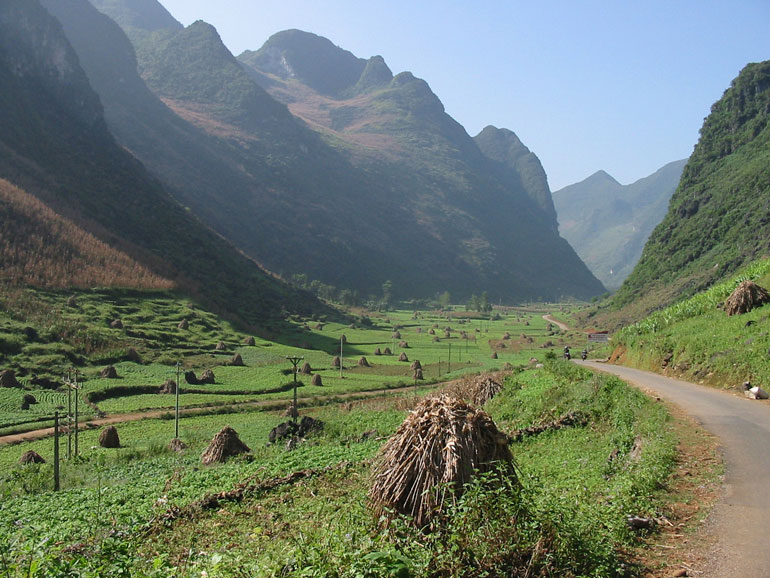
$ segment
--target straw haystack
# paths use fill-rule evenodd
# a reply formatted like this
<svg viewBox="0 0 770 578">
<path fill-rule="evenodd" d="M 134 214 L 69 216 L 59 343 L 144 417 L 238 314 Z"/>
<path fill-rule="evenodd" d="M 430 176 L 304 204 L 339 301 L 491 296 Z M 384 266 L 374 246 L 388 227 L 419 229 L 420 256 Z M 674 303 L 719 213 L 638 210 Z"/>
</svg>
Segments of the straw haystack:
<svg viewBox="0 0 770 578">
<path fill-rule="evenodd" d="M 215 384 L 215 375 L 211 369 L 206 369 L 198 380 L 198 384 Z"/>
<path fill-rule="evenodd" d="M 416 380 L 424 380 L 422 368 L 418 368 L 414 370 L 413 378 Z"/>
<path fill-rule="evenodd" d="M 23 465 L 32 464 L 46 463 L 45 459 L 33 450 L 29 450 L 24 452 L 19 459 L 18 463 Z"/>
<path fill-rule="evenodd" d="M 475 379 L 471 391 L 471 402 L 477 406 L 482 406 L 496 395 L 502 390 L 502 384 L 494 379 L 491 375 L 482 375 Z"/>
<path fill-rule="evenodd" d="M 422 332 L 422 327 L 417 327 L 416 329 L 416 333 L 419 334 L 423 333 Z"/>
<path fill-rule="evenodd" d="M 98 440 L 101 447 L 108 448 L 120 448 L 120 442 L 118 433 L 116 427 L 111 425 L 103 429 L 100 434 Z"/>
<path fill-rule="evenodd" d="M 359 367 L 364 367 L 368 368 L 372 366 L 371 365 L 368 361 L 365 356 L 363 356 L 359 359 L 358 364 Z"/>
<path fill-rule="evenodd" d="M 423 369 L 419 360 L 414 360 L 411 365 L 410 367 L 412 370 Z"/>
<path fill-rule="evenodd" d="M 288 417 L 295 418 L 299 416 L 299 414 L 297 409 L 292 402 L 288 407 L 286 411 L 283 413 L 284 417 Z"/>
<path fill-rule="evenodd" d="M 231 359 L 229 363 L 229 365 L 233 366 L 237 366 L 241 367 L 245 366 L 245 364 L 240 353 L 236 353 Z"/>
<path fill-rule="evenodd" d="M 742 281 L 728 298 L 723 306 L 728 315 L 743 314 L 748 312 L 755 308 L 770 302 L 770 295 L 765 289 L 751 281 Z"/>
<path fill-rule="evenodd" d="M 398 360 L 398 361 L 403 362 L 408 362 L 409 360 L 405 352 L 402 352 L 399 357 Z"/>
<path fill-rule="evenodd" d="M 394 331 L 391 336 L 393 340 L 394 339 L 401 339 L 401 333 L 398 331 Z"/>
<path fill-rule="evenodd" d="M 191 385 L 195 385 L 199 384 L 199 382 L 195 372 L 190 370 L 191 371 L 185 371 L 184 376 L 186 383 L 190 384 Z"/>
<path fill-rule="evenodd" d="M 189 323 L 187 319 L 182 319 L 179 323 L 177 327 L 181 330 L 187 330 L 189 327 Z"/>
<path fill-rule="evenodd" d="M 247 346 L 254 346 L 256 342 L 255 343 L 255 338 L 251 336 L 248 337 L 247 337 L 243 340 L 243 344 Z"/>
<path fill-rule="evenodd" d="M 112 328 L 119 329 L 123 329 L 123 324 L 121 320 L 119 319 L 115 319 L 110 323 L 110 327 Z"/>
<path fill-rule="evenodd" d="M 515 477 L 512 455 L 508 448 L 508 439 L 497 427 L 487 413 L 451 396 L 424 399 L 409 415 L 396 432 L 382 448 L 374 469 L 374 482 L 368 494 L 376 516 L 390 516 L 392 512 L 411 516 L 416 527 L 425 527 L 442 511 L 445 503 L 457 499 L 476 471 L 483 473 L 502 467 L 511 477 Z"/>
<path fill-rule="evenodd" d="M 435 330 L 432 328 L 427 332 L 431 335 L 435 335 Z"/>
<path fill-rule="evenodd" d="M 314 386 L 321 386 L 323 385 L 321 375 L 319 374 L 314 374 L 311 379 L 311 384 Z"/>
<path fill-rule="evenodd" d="M 77 305 L 77 299 L 75 295 L 71 295 L 67 300 L 67 306 L 72 307 L 76 307 Z"/>
<path fill-rule="evenodd" d="M 403 349 L 409 348 L 409 345 L 407 341 L 402 341 L 399 343 L 399 347 Z"/>
<path fill-rule="evenodd" d="M 332 366 L 335 368 L 340 368 L 341 364 L 341 360 L 339 356 L 334 356 L 333 360 L 332 361 Z"/>
<path fill-rule="evenodd" d="M 227 348 L 226 344 L 222 341 L 219 341 L 215 346 L 214 350 L 215 349 L 217 351 L 225 351 Z"/>
<path fill-rule="evenodd" d="M 392 355 L 392 352 L 390 348 L 388 347 L 386 347 L 383 351 L 383 355 Z"/>
<path fill-rule="evenodd" d="M 434 342 L 439 342 L 441 341 L 439 337 L 438 336 L 434 336 L 432 340 Z"/>
<path fill-rule="evenodd" d="M 0 386 L 5 387 L 20 387 L 20 385 L 16 378 L 14 370 L 7 369 L 0 372 Z"/>
<path fill-rule="evenodd" d="M 169 444 L 168 447 L 171 451 L 180 452 L 186 449 L 187 445 L 182 440 L 178 438 L 173 438 Z"/>
<path fill-rule="evenodd" d="M 99 376 L 103 378 L 115 379 L 119 377 L 117 372 L 114 366 L 107 366 L 100 371 Z"/>
<path fill-rule="evenodd" d="M 161 394 L 172 394 L 176 393 L 177 386 L 176 381 L 172 379 L 169 379 L 159 388 L 158 393 Z"/>
<path fill-rule="evenodd" d="M 240 440 L 236 431 L 229 426 L 224 426 L 214 437 L 207 448 L 201 456 L 202 463 L 208 465 L 216 462 L 223 463 L 230 457 L 250 452 L 250 448 Z"/>
<path fill-rule="evenodd" d="M 378 346 L 374 351 L 374 355 L 377 356 L 381 356 L 382 354 L 382 352 L 380 348 Z"/>
<path fill-rule="evenodd" d="M 299 371 L 299 373 L 306 375 L 310 375 L 312 372 L 312 368 L 309 362 L 305 362 L 302 366 Z"/>
</svg>

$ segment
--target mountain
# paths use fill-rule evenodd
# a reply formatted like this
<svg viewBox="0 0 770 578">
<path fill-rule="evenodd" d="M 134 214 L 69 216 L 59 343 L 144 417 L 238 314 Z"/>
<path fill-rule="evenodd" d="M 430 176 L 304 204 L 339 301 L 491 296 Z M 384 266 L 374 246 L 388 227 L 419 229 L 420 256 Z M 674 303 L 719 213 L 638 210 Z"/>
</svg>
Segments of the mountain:
<svg viewBox="0 0 770 578">
<path fill-rule="evenodd" d="M 102 107 L 60 25 L 36 0 L 7 0 L 0 4 L 0 133 L 0 177 L 34 196 L 58 216 L 75 224 L 98 241 L 127 256 L 156 277 L 172 281 L 176 287 L 198 297 L 216 309 L 253 326 L 263 326 L 278 317 L 284 307 L 308 312 L 314 303 L 308 296 L 280 283 L 189 214 L 139 162 L 116 143 L 104 120 Z"/>
<path fill-rule="evenodd" d="M 617 293 L 612 304 L 617 309 L 652 292 L 659 296 L 656 301 L 666 303 L 691 294 L 734 272 L 744 264 L 767 253 L 770 248 L 770 107 L 770 61 L 748 64 L 712 108 L 700 131 L 700 138 L 683 172 L 679 186 L 672 197 L 666 216 L 651 234 L 638 264 Z"/>
<path fill-rule="evenodd" d="M 669 163 L 651 175 L 628 185 L 622 185 L 604 171 L 599 171 L 581 182 L 568 186 L 553 193 L 553 200 L 560 224 L 559 232 L 573 247 L 581 258 L 608 289 L 616 289 L 630 273 L 641 255 L 644 244 L 652 231 L 662 220 L 666 213 L 669 201 L 677 186 L 687 160 Z"/>
<path fill-rule="evenodd" d="M 491 298 L 508 300 L 566 295 L 588 297 L 603 290 L 520 184 L 501 181 L 498 163 L 487 158 L 459 124 L 449 117 L 426 83 L 405 72 L 394 77 L 382 58 L 359 59 L 322 38 L 295 30 L 272 37 L 261 50 L 233 59 L 212 27 L 199 21 L 183 30 L 170 24 L 163 29 L 137 29 L 137 5 L 127 2 L 92 0 L 106 14 L 118 18 L 135 49 L 141 79 L 168 113 L 187 124 L 188 134 L 180 139 L 167 138 L 143 124 L 135 101 L 126 103 L 113 78 L 99 89 L 110 126 L 117 138 L 160 177 L 183 204 L 265 267 L 287 276 L 303 273 L 310 279 L 379 296 L 383 282 L 392 280 L 397 297 L 427 297 L 448 289 L 457 298 L 487 290 Z M 65 23 L 90 77 L 98 72 L 87 64 L 95 53 L 108 70 L 113 51 L 87 45 L 95 32 L 82 34 Z M 150 148 L 138 129 L 150 131 L 159 140 Z M 127 109 L 134 105 L 135 120 L 109 112 Z M 192 146 L 208 149 L 195 157 L 184 152 Z M 246 63 L 250 54 L 265 66 L 262 70 Z M 290 68 L 277 75 L 274 63 L 283 63 Z M 203 170 L 199 162 L 217 163 Z"/>
</svg>

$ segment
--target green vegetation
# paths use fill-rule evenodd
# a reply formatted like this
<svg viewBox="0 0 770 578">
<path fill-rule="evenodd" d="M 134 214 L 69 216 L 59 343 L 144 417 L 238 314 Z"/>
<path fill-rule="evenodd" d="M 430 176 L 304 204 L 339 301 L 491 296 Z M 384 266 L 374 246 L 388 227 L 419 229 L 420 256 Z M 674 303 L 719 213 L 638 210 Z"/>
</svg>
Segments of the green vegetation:
<svg viewBox="0 0 770 578">
<path fill-rule="evenodd" d="M 728 317 L 721 307 L 738 284 L 745 280 L 752 280 L 764 287 L 770 286 L 770 260 L 759 260 L 742 269 L 739 274 L 696 295 L 652 314 L 646 318 L 617 332 L 613 337 L 613 344 L 623 348 L 626 362 L 646 369 L 661 370 L 678 373 L 693 381 L 700 381 L 727 388 L 737 387 L 747 380 L 767 388 L 770 363 L 768 356 L 770 349 L 770 312 L 765 306 L 745 314 Z"/>
<path fill-rule="evenodd" d="M 182 437 L 191 447 L 178 455 L 164 449 L 172 427 L 166 420 L 145 420 L 120 426 L 122 449 L 86 449 L 82 458 L 63 463 L 63 491 L 49 491 L 50 465 L 12 466 L 21 450 L 34 449 L 49 458 L 51 439 L 1 448 L 0 564 L 8 576 L 78 575 L 175 576 L 279 576 L 468 576 L 469 568 L 477 568 L 477 575 L 507 575 L 529 566 L 533 576 L 612 576 L 633 573 L 620 554 L 638 542 L 625 523 L 626 515 L 656 515 L 673 461 L 675 445 L 664 409 L 613 377 L 598 376 L 558 360 L 543 369 L 516 373 L 507 378 L 502 392 L 486 406 L 498 425 L 508 432 L 549 421 L 572 410 L 588 417 L 586 425 L 549 431 L 512 444 L 523 486 L 520 491 L 494 477 L 477 479 L 447 516 L 444 525 L 427 535 L 399 522 L 385 530 L 371 516 L 366 499 L 370 464 L 384 438 L 396 429 L 415 400 L 413 393 L 350 405 L 314 409 L 309 414 L 326 422 L 325 430 L 290 450 L 281 444 L 265 446 L 268 430 L 284 418 L 269 412 L 183 418 Z M 231 425 L 252 449 L 252 459 L 235 459 L 215 467 L 200 467 L 199 456 L 209 439 L 225 424 Z M 250 491 L 235 502 L 222 497 L 214 508 L 187 508 L 208 494 L 239 487 L 272 488 Z M 95 446 L 97 431 L 81 433 L 83 448 Z M 280 478 L 301 471 L 303 477 Z"/>
</svg>

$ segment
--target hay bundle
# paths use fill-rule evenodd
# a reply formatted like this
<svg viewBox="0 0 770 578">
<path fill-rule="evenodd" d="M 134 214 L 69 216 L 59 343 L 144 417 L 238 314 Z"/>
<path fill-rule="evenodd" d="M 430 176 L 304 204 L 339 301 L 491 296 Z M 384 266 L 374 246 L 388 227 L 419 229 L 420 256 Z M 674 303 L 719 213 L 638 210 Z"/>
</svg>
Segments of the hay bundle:
<svg viewBox="0 0 770 578">
<path fill-rule="evenodd" d="M 474 381 L 471 391 L 471 402 L 475 405 L 482 406 L 496 395 L 502 390 L 502 384 L 494 379 L 491 375 L 482 375 Z"/>
<path fill-rule="evenodd" d="M 45 459 L 33 450 L 29 450 L 24 453 L 20 456 L 18 463 L 23 465 L 32 464 L 46 463 Z"/>
<path fill-rule="evenodd" d="M 493 352 L 490 357 L 492 359 L 498 359 L 498 355 L 497 352 Z"/>
<path fill-rule="evenodd" d="M 194 371 L 185 371 L 184 376 L 186 383 L 190 384 L 191 385 L 195 385 L 199 384 L 198 378 L 194 372 Z"/>
<path fill-rule="evenodd" d="M 414 360 L 416 361 L 413 361 L 410 367 L 412 370 L 423 369 L 419 360 Z"/>
<path fill-rule="evenodd" d="M 229 426 L 224 426 L 214 437 L 207 448 L 201 456 L 202 462 L 207 465 L 217 462 L 222 464 L 230 457 L 250 452 L 250 448 L 240 440 L 236 431 Z"/>
<path fill-rule="evenodd" d="M 98 440 L 101 447 L 108 448 L 120 448 L 120 442 L 118 433 L 116 427 L 111 425 L 103 429 L 100 434 Z"/>
<path fill-rule="evenodd" d="M 189 323 L 187 319 L 182 319 L 179 323 L 177 327 L 181 330 L 187 330 L 189 327 Z"/>
<path fill-rule="evenodd" d="M 424 399 L 409 415 L 396 432 L 382 448 L 374 469 L 374 482 L 368 495 L 377 516 L 390 516 L 390 511 L 411 516 L 416 527 L 425 527 L 441 512 L 445 502 L 458 498 L 476 470 L 481 473 L 491 471 L 501 466 L 515 479 L 513 458 L 509 450 L 507 437 L 499 431 L 489 415 L 460 400 L 447 396 Z"/>
<path fill-rule="evenodd" d="M 322 379 L 320 374 L 314 374 L 311 379 L 311 384 L 315 386 L 323 386 Z"/>
<path fill-rule="evenodd" d="M 245 364 L 243 360 L 241 355 L 237 352 L 231 359 L 229 363 L 229 365 L 234 366 L 238 366 L 242 367 L 246 365 Z"/>
<path fill-rule="evenodd" d="M 141 356 L 135 348 L 131 347 L 127 349 L 126 358 L 127 360 L 138 364 L 142 364 L 143 362 Z"/>
<path fill-rule="evenodd" d="M 314 329 L 320 331 L 324 330 L 323 329 L 323 324 L 319 323 L 317 323 L 314 325 Z"/>
<path fill-rule="evenodd" d="M 386 347 L 383 351 L 383 355 L 392 355 L 392 352 L 390 348 L 388 347 Z"/>
<path fill-rule="evenodd" d="M 215 384 L 215 375 L 211 369 L 206 369 L 198 380 L 198 384 Z"/>
<path fill-rule="evenodd" d="M 286 410 L 283 415 L 287 417 L 295 418 L 299 416 L 299 414 L 296 407 L 295 407 L 293 403 L 291 403 Z"/>
<path fill-rule="evenodd" d="M 407 341 L 402 341 L 399 343 L 399 347 L 403 348 L 401 349 L 409 348 L 409 345 Z"/>
<path fill-rule="evenodd" d="M 435 330 L 432 328 L 427 332 L 431 335 L 435 335 Z"/>
<path fill-rule="evenodd" d="M 171 451 L 180 452 L 186 449 L 188 445 L 178 438 L 173 438 L 168 446 Z"/>
<path fill-rule="evenodd" d="M 0 386 L 5 387 L 20 387 L 20 385 L 16 378 L 14 370 L 7 369 L 0 372 Z"/>
<path fill-rule="evenodd" d="M 452 338 L 451 337 L 451 332 L 447 331 L 445 331 L 444 335 L 446 339 Z"/>
<path fill-rule="evenodd" d="M 247 337 L 243 340 L 243 344 L 247 346 L 255 346 L 255 338 L 251 336 L 248 337 Z"/>
<path fill-rule="evenodd" d="M 374 351 L 374 355 L 377 356 L 381 356 L 382 354 L 382 352 L 380 348 L 378 346 Z"/>
<path fill-rule="evenodd" d="M 310 362 L 305 362 L 300 369 L 299 373 L 306 375 L 310 375 L 312 373 L 312 369 L 310 364 L 308 363 Z"/>
<path fill-rule="evenodd" d="M 403 362 L 408 362 L 409 360 L 405 352 L 402 352 L 399 357 L 398 360 L 398 361 Z"/>
<path fill-rule="evenodd" d="M 72 307 L 76 307 L 77 305 L 77 299 L 75 295 L 71 295 L 67 300 L 67 306 Z"/>
<path fill-rule="evenodd" d="M 215 349 L 217 351 L 225 351 L 226 349 L 226 345 L 223 341 L 219 341 L 215 346 L 214 350 Z"/>
<path fill-rule="evenodd" d="M 414 370 L 413 378 L 416 380 L 424 380 L 422 368 L 418 368 Z"/>
<path fill-rule="evenodd" d="M 511 336 L 509 332 L 506 332 L 503 336 L 503 340 L 510 340 L 511 338 Z"/>
<path fill-rule="evenodd" d="M 117 372 L 114 366 L 107 366 L 100 371 L 99 376 L 102 378 L 115 379 L 119 377 Z"/>
<path fill-rule="evenodd" d="M 161 385 L 158 391 L 159 394 L 172 394 L 176 393 L 177 386 L 176 381 L 172 379 L 168 379 L 163 385 Z"/>
<path fill-rule="evenodd" d="M 339 356 L 334 356 L 333 360 L 332 361 L 332 366 L 335 368 L 340 368 L 341 364 L 341 360 Z"/>
<path fill-rule="evenodd" d="M 434 336 L 432 340 L 434 342 L 440 342 L 441 340 L 438 336 Z"/>
<path fill-rule="evenodd" d="M 401 339 L 401 333 L 397 330 L 391 334 L 392 339 Z"/>
<path fill-rule="evenodd" d="M 112 328 L 119 329 L 123 329 L 123 324 L 121 320 L 119 319 L 115 319 L 110 323 L 110 327 Z"/>
<path fill-rule="evenodd" d="M 367 368 L 372 366 L 370 364 L 364 355 L 359 359 L 358 363 L 358 367 L 365 367 Z"/>
<path fill-rule="evenodd" d="M 38 403 L 34 395 L 28 393 L 23 395 L 23 399 L 22 402 L 28 405 L 33 405 Z"/>
<path fill-rule="evenodd" d="M 417 327 L 416 332 L 417 334 L 421 334 L 422 332 L 422 327 Z"/>
<path fill-rule="evenodd" d="M 729 316 L 746 313 L 757 307 L 761 306 L 770 301 L 770 295 L 765 289 L 751 281 L 742 281 L 725 302 L 724 309 Z"/>
</svg>

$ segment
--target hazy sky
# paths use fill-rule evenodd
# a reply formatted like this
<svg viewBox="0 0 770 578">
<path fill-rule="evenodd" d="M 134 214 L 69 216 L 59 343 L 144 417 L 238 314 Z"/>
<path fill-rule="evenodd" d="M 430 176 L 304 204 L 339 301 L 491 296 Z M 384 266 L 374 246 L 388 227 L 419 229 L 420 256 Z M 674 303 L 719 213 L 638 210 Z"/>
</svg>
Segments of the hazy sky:
<svg viewBox="0 0 770 578">
<path fill-rule="evenodd" d="M 553 191 L 583 179 L 601 168 L 625 185 L 648 175 L 667 163 L 690 155 L 705 115 L 745 64 L 770 59 L 770 0 L 596 0 L 475 0 L 390 0 L 160 0 L 186 26 L 199 18 L 214 25 L 231 51 L 237 55 L 247 49 L 257 50 L 272 33 L 294 27 L 321 35 L 361 58 L 382 55 L 394 74 L 407 70 L 426 80 L 449 112 L 473 136 L 488 124 L 513 130 L 541 160 Z"/>
</svg>

